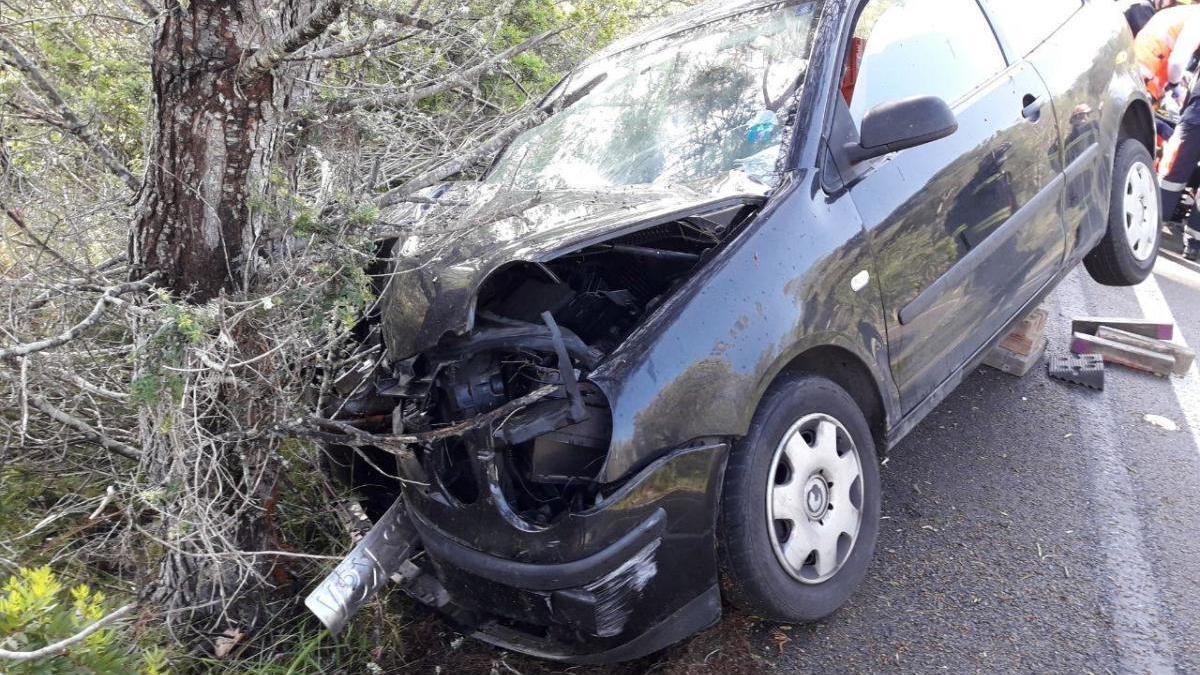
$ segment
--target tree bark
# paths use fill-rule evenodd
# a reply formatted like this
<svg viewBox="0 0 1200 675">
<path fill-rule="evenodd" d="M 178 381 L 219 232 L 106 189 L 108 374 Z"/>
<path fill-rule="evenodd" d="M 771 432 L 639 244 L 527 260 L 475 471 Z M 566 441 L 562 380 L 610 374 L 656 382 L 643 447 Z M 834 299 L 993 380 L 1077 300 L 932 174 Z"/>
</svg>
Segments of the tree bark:
<svg viewBox="0 0 1200 675">
<path fill-rule="evenodd" d="M 129 247 L 134 276 L 159 272 L 159 281 L 179 299 L 198 304 L 225 296 L 246 297 L 284 234 L 283 225 L 270 219 L 272 177 L 289 111 L 308 96 L 315 66 L 303 59 L 287 58 L 321 35 L 340 12 L 340 3 L 327 0 L 284 0 L 272 4 L 254 0 L 162 0 L 151 64 L 154 103 L 153 134 Z M 270 517 L 279 470 L 275 441 L 220 442 L 223 432 L 259 422 L 269 408 L 240 387 L 215 385 L 200 369 L 183 369 L 189 375 L 182 405 L 162 395 L 158 405 L 143 408 L 140 414 L 141 475 L 152 487 L 172 496 L 159 506 L 160 565 L 148 573 L 143 597 L 162 611 L 177 636 L 194 643 L 224 629 L 250 633 L 263 624 L 278 581 L 273 556 L 261 553 L 277 547 Z M 235 353 L 252 356 L 272 349 L 255 331 L 234 331 Z M 204 412 L 181 419 L 191 407 Z"/>
<path fill-rule="evenodd" d="M 280 235 L 268 227 L 265 216 L 271 167 L 287 111 L 309 93 L 297 71 L 304 71 L 310 64 L 282 59 L 319 35 L 337 15 L 341 5 L 324 0 L 287 0 L 278 5 L 278 17 L 263 16 L 264 4 L 250 0 L 193 0 L 187 4 L 166 0 L 153 48 L 151 65 L 155 108 L 153 139 L 147 157 L 148 168 L 130 243 L 130 258 L 135 264 L 135 276 L 158 270 L 169 289 L 196 302 L 208 301 L 224 291 L 244 290 L 253 278 L 262 253 Z"/>
</svg>

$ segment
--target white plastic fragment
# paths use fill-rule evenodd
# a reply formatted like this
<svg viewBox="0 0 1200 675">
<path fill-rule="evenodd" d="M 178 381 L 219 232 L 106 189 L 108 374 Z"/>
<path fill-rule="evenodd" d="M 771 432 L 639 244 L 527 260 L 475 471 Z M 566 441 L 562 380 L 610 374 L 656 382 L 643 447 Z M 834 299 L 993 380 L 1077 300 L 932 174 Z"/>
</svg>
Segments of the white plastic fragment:
<svg viewBox="0 0 1200 675">
<path fill-rule="evenodd" d="M 1142 417 L 1145 421 L 1152 425 L 1172 432 L 1179 431 L 1179 426 L 1175 422 L 1168 418 L 1162 416 L 1151 414 L 1146 414 Z"/>
</svg>

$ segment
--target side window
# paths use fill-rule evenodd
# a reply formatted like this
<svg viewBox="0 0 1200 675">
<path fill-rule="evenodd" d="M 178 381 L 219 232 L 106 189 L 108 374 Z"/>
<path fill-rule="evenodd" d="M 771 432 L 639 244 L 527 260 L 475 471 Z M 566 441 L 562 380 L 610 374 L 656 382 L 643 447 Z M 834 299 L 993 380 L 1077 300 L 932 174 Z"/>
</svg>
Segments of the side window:
<svg viewBox="0 0 1200 675">
<path fill-rule="evenodd" d="M 1081 8 L 1081 0 L 982 0 L 990 17 L 995 21 L 997 30 L 1003 35 L 1007 43 L 1015 52 L 1015 56 L 1025 56 L 1064 24 L 1068 18 Z"/>
<path fill-rule="evenodd" d="M 842 90 L 856 125 L 874 107 L 893 100 L 922 95 L 939 96 L 952 106 L 1007 66 L 990 26 L 975 0 L 869 0 L 859 17 L 847 54 Z"/>
</svg>

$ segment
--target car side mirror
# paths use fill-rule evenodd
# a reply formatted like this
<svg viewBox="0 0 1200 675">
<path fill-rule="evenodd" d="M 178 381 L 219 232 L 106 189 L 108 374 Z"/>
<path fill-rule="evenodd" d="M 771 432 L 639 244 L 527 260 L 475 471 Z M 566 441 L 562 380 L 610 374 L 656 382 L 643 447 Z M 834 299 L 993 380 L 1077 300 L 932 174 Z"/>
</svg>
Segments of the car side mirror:
<svg viewBox="0 0 1200 675">
<path fill-rule="evenodd" d="M 935 96 L 918 96 L 881 104 L 868 112 L 862 122 L 859 143 L 850 143 L 845 146 L 845 151 L 851 163 L 856 163 L 906 149 L 922 145 L 952 135 L 959 127 L 953 112 L 945 101 Z"/>
</svg>

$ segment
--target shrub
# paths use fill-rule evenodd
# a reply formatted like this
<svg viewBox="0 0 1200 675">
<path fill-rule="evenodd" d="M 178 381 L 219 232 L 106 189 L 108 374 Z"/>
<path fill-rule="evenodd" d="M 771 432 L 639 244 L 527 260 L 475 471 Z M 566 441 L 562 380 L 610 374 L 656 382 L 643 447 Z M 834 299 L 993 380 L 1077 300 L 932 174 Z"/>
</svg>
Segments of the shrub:
<svg viewBox="0 0 1200 675">
<path fill-rule="evenodd" d="M 21 568 L 16 575 L 11 576 L 0 590 L 0 647 L 12 651 L 32 651 L 71 636 L 108 613 L 104 594 L 81 584 L 68 589 L 58 580 L 49 567 Z M 0 670 L 13 675 L 49 675 L 61 673 L 148 673 L 156 675 L 167 672 L 165 656 L 161 650 L 153 648 L 138 652 L 130 648 L 130 640 L 111 629 L 105 628 L 94 633 L 58 654 L 31 661 L 10 663 L 0 661 Z"/>
</svg>

